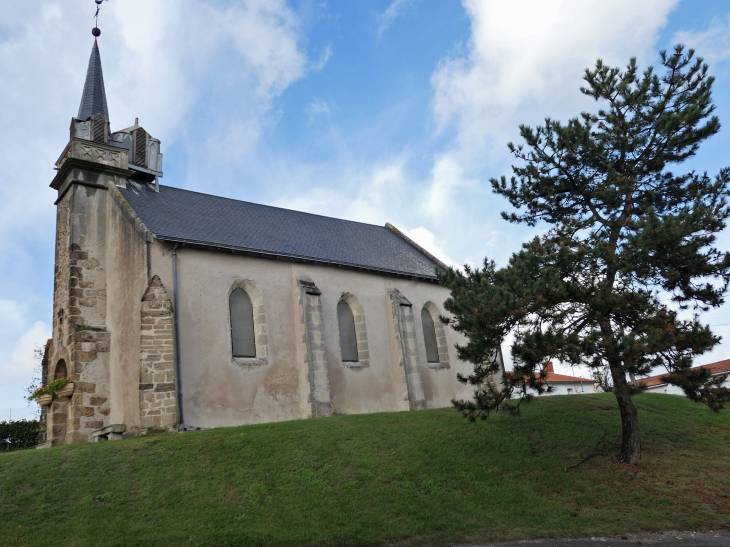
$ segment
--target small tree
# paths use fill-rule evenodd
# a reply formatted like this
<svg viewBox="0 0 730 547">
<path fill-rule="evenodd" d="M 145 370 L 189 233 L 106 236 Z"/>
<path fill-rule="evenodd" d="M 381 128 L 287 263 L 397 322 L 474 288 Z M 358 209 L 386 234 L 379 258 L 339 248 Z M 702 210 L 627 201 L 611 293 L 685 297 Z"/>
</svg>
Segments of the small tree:
<svg viewBox="0 0 730 547">
<path fill-rule="evenodd" d="M 33 350 L 33 359 L 35 363 L 33 370 L 33 374 L 30 385 L 25 390 L 29 396 L 25 397 L 30 401 L 30 398 L 37 389 L 43 387 L 43 362 L 48 349 L 48 343 L 44 346 L 40 345 L 36 345 Z"/>
<path fill-rule="evenodd" d="M 713 247 L 715 235 L 724 228 L 730 212 L 727 201 L 730 171 L 723 168 L 714 180 L 700 173 L 675 174 L 667 169 L 693 156 L 701 143 L 721 128 L 710 97 L 713 80 L 701 58 L 677 45 L 673 54 L 661 53 L 662 77 L 649 68 L 640 75 L 634 58 L 624 71 L 597 62 L 595 70 L 586 70 L 582 92 L 605 105 L 597 114 L 585 113 L 565 124 L 549 119 L 537 129 L 519 126 L 526 145 L 507 145 L 522 166 L 513 166 L 514 177 L 490 180 L 495 192 L 506 197 L 517 212 L 501 214 L 507 221 L 535 226 L 539 221 L 551 225 L 549 232 L 523 245 L 502 270 L 486 258 L 483 269 L 448 270 L 440 279 L 452 292 L 444 307 L 454 315 L 450 325 L 467 336 L 470 342 L 457 348 L 460 358 L 476 364 L 473 375 L 459 380 L 478 386 L 473 401 L 453 401 L 455 407 L 473 419 L 505 406 L 515 412 L 530 390 L 545 392 L 543 361 L 554 358 L 571 365 L 586 365 L 595 371 L 608 368 L 620 409 L 623 435 L 619 461 L 634 462 L 641 454 L 639 423 L 632 397 L 638 390 L 625 375 L 648 375 L 656 366 L 667 369 L 666 381 L 682 388 L 688 397 L 718 411 L 730 398 L 730 393 L 704 369 L 690 368 L 695 357 L 708 351 L 721 340 L 699 321 L 698 313 L 721 305 L 730 279 L 730 255 Z M 492 357 L 508 332 L 516 333 L 511 350 L 515 367 L 498 388 L 487 381 L 501 370 Z M 662 295 L 669 295 L 679 309 L 694 309 L 694 319 L 683 320 L 662 301 Z"/>
</svg>

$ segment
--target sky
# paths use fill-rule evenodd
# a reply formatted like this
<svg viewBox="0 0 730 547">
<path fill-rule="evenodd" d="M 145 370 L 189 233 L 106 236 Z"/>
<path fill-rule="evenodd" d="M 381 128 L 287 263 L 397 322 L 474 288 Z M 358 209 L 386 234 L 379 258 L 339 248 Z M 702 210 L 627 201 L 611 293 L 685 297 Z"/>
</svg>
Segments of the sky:
<svg viewBox="0 0 730 547">
<path fill-rule="evenodd" d="M 730 4 L 722 0 L 468 0 L 446 2 L 442 0 L 110 0 L 101 4 L 99 39 L 112 131 L 132 125 L 136 117 L 151 135 L 162 140 L 165 185 L 380 225 L 390 222 L 449 264 L 481 264 L 486 256 L 503 266 L 522 243 L 546 228 L 508 224 L 499 214 L 510 206 L 492 191 L 488 179 L 509 173 L 512 162 L 506 143 L 519 140 L 518 124 L 538 125 L 547 117 L 564 121 L 597 106 L 579 92 L 584 71 L 598 60 L 621 67 L 634 55 L 642 68 L 657 63 L 659 52 L 681 41 L 707 60 L 716 79 L 714 99 L 723 127 L 685 167 L 714 174 L 730 162 Z M 78 111 L 91 45 L 95 3 L 91 0 L 40 0 L 0 3 L 0 271 L 0 420 L 29 408 L 23 392 L 33 376 L 33 349 L 50 338 L 53 290 L 55 215 L 52 167 L 66 145 L 70 120 Z M 702 317 L 724 340 L 712 353 L 699 357 L 698 365 L 730 357 L 730 304 Z M 726 230 L 717 241 L 720 250 L 730 249 L 730 233 Z M 557 372 L 572 373 L 558 364 Z"/>
</svg>

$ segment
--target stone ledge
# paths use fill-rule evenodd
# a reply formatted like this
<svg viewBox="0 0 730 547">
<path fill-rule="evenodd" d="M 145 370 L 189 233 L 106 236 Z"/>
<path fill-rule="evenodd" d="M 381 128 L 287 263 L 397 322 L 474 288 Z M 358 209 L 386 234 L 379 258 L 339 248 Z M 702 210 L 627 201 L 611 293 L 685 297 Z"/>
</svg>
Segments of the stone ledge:
<svg viewBox="0 0 730 547">
<path fill-rule="evenodd" d="M 439 363 L 435 363 L 428 362 L 430 363 L 427 363 L 428 368 L 433 369 L 450 369 L 450 364 L 441 362 Z"/>
<path fill-rule="evenodd" d="M 342 362 L 341 365 L 344 368 L 354 369 L 358 369 L 369 368 L 370 366 L 369 362 Z"/>
<path fill-rule="evenodd" d="M 232 357 L 232 364 L 242 367 L 251 367 L 266 366 L 269 364 L 268 359 L 252 358 Z"/>
<path fill-rule="evenodd" d="M 121 440 L 124 432 L 126 432 L 126 425 L 122 424 L 114 424 L 98 429 L 92 432 L 93 442 L 97 442 L 109 440 Z"/>
</svg>

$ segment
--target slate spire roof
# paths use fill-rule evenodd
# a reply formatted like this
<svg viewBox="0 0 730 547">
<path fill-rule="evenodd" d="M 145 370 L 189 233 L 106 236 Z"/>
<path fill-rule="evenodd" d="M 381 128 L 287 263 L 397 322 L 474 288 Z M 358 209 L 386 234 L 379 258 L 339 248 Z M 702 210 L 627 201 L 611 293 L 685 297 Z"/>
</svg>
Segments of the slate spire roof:
<svg viewBox="0 0 730 547">
<path fill-rule="evenodd" d="M 90 58 L 82 97 L 77 119 L 85 120 L 96 114 L 101 113 L 108 121 L 109 118 L 100 54 L 96 39 L 95 39 Z"/>
</svg>

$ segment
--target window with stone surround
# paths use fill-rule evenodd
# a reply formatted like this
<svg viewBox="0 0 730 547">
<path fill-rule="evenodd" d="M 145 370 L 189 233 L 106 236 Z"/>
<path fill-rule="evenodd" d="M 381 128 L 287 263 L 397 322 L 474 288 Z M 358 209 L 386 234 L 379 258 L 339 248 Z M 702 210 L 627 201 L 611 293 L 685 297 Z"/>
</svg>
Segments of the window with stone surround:
<svg viewBox="0 0 730 547">
<path fill-rule="evenodd" d="M 428 368 L 450 368 L 448 353 L 448 344 L 446 336 L 446 331 L 443 324 L 439 318 L 440 314 L 439 310 L 433 302 L 427 302 L 423 307 L 421 311 L 421 318 Z"/>
<path fill-rule="evenodd" d="M 343 293 L 337 305 L 337 309 L 342 366 L 349 368 L 357 368 L 368 367 L 370 362 L 364 308 L 356 296 L 350 293 Z"/>
<path fill-rule="evenodd" d="M 340 301 L 337 306 L 337 310 L 339 330 L 342 362 L 358 362 L 357 339 L 356 339 L 354 315 L 348 303 L 344 301 Z"/>
<path fill-rule="evenodd" d="M 440 362 L 439 358 L 434 321 L 429 310 L 424 307 L 421 311 L 422 323 L 427 360 L 428 363 L 436 363 Z"/>
<path fill-rule="evenodd" d="M 236 288 L 231 294 L 229 300 L 231 329 L 232 351 L 233 357 L 252 358 L 256 357 L 255 337 L 253 317 L 253 306 L 250 298 L 246 292 L 240 288 Z"/>
<path fill-rule="evenodd" d="M 264 304 L 263 294 L 251 280 L 242 280 L 234 283 L 230 290 L 228 297 L 229 311 L 229 322 L 231 346 L 231 354 L 233 363 L 242 366 L 260 366 L 269 364 L 268 333 L 267 316 Z"/>
</svg>

